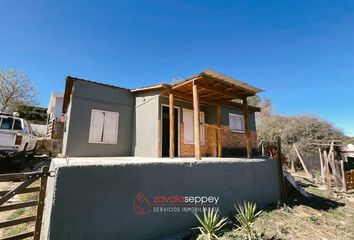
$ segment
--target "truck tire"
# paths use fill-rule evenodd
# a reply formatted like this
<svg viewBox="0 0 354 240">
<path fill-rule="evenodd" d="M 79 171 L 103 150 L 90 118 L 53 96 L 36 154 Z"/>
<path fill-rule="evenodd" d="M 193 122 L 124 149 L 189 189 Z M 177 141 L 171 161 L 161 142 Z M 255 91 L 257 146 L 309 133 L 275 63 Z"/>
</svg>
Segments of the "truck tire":
<svg viewBox="0 0 354 240">
<path fill-rule="evenodd" d="M 34 158 L 34 154 L 35 156 L 34 151 L 33 149 L 32 151 L 26 152 L 26 160 L 29 161 L 33 160 Z"/>
<path fill-rule="evenodd" d="M 26 150 L 23 150 L 18 156 L 18 157 L 20 160 L 19 164 L 18 165 L 18 166 L 20 169 L 21 170 L 25 169 L 27 161 L 27 155 Z"/>
</svg>

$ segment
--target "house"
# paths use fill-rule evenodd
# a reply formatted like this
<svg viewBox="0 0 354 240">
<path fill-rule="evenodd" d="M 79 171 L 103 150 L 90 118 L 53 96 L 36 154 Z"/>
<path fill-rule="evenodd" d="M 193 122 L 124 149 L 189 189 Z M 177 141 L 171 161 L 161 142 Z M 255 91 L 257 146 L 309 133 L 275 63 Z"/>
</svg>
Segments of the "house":
<svg viewBox="0 0 354 240">
<path fill-rule="evenodd" d="M 260 111 L 260 108 L 248 105 L 247 97 L 253 96 L 262 90 L 211 70 L 207 70 L 173 84 L 162 84 L 134 89 L 128 89 L 71 77 L 67 77 L 66 81 L 62 112 L 66 114 L 62 150 L 63 155 L 71 157 L 98 156 L 179 157 L 188 157 L 195 156 L 198 160 L 203 156 L 221 157 L 244 156 L 251 158 L 257 147 L 257 139 L 255 119 L 255 112 Z"/>
<path fill-rule="evenodd" d="M 47 138 L 61 140 L 63 136 L 63 134 L 64 116 L 62 112 L 63 104 L 63 94 L 61 93 L 56 92 L 52 92 L 51 95 L 47 110 L 48 119 L 47 120 Z"/>
</svg>

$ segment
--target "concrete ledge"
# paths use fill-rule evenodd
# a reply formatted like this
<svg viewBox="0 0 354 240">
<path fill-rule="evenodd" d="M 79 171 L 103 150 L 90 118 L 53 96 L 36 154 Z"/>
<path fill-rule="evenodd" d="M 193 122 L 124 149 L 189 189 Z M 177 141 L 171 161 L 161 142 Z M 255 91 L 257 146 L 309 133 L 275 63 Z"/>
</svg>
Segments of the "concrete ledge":
<svg viewBox="0 0 354 240">
<path fill-rule="evenodd" d="M 191 212 L 154 211 L 169 208 L 176 210 L 176 205 L 155 203 L 156 196 L 212 196 L 219 201 L 208 206 L 218 207 L 224 216 L 233 215 L 235 202 L 251 201 L 263 206 L 278 202 L 280 198 L 279 178 L 277 165 L 277 161 L 268 159 L 214 158 L 205 158 L 201 161 L 197 161 L 192 158 L 170 159 L 126 157 L 119 158 L 84 158 L 54 159 L 50 168 L 56 171 L 56 177 L 49 180 L 45 213 L 50 220 L 44 228 L 43 236 L 49 239 L 73 239 L 77 240 L 86 239 L 154 239 L 184 231 L 196 226 L 197 222 Z M 136 211 L 143 208 L 144 212 Z M 184 207 L 178 203 L 177 207 Z"/>
</svg>

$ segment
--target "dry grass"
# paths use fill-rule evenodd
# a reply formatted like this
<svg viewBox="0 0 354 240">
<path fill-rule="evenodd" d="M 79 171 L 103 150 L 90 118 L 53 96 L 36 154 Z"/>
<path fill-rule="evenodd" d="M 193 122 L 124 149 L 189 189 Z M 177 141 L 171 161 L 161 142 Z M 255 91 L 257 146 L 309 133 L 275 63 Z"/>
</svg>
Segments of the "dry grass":
<svg viewBox="0 0 354 240">
<path fill-rule="evenodd" d="M 322 187 L 315 184 L 305 184 L 305 190 L 316 196 L 310 199 L 304 199 L 294 198 L 289 202 L 289 206 L 285 206 L 264 211 L 256 221 L 254 227 L 261 239 L 274 239 L 305 240 L 309 239 L 314 240 L 330 240 L 334 239 L 343 240 L 350 240 L 354 239 L 354 192 L 347 194 L 338 192 L 332 195 L 332 199 L 324 198 L 327 196 Z M 224 234 L 221 239 L 225 240 L 238 239 L 243 239 L 236 233 L 238 232 L 234 230 Z"/>
</svg>

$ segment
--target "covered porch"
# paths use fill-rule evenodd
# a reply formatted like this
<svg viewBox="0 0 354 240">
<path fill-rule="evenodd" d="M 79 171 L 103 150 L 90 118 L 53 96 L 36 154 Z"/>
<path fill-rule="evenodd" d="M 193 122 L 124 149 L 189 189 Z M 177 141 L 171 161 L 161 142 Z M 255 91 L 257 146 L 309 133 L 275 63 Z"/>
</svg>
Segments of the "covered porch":
<svg viewBox="0 0 354 240">
<path fill-rule="evenodd" d="M 201 140 L 200 125 L 210 128 L 215 128 L 217 133 L 217 157 L 221 158 L 223 156 L 221 116 L 221 110 L 223 106 L 242 109 L 244 129 L 246 140 L 247 157 L 250 159 L 253 158 L 252 149 L 252 142 L 249 115 L 249 111 L 259 111 L 260 109 L 256 107 L 248 105 L 247 101 L 247 97 L 253 96 L 262 90 L 226 76 L 210 70 L 206 70 L 194 76 L 171 85 L 164 84 L 160 86 L 163 90 L 160 95 L 168 97 L 169 115 L 169 154 L 170 158 L 176 157 L 175 138 L 176 123 L 175 112 L 175 100 L 179 100 L 193 103 L 193 119 L 194 155 L 196 160 L 201 160 Z M 211 105 L 216 107 L 217 124 L 213 125 L 207 124 L 200 120 L 200 104 L 207 105 Z"/>
</svg>

